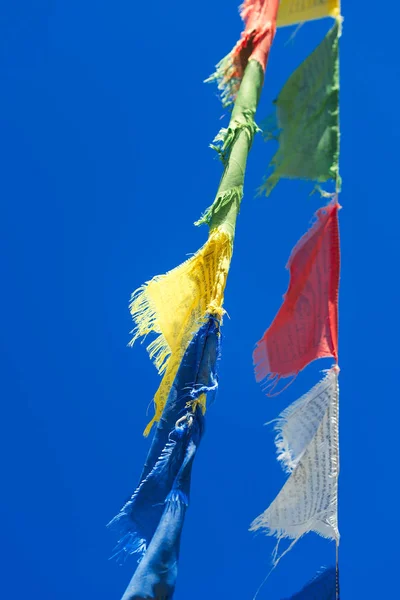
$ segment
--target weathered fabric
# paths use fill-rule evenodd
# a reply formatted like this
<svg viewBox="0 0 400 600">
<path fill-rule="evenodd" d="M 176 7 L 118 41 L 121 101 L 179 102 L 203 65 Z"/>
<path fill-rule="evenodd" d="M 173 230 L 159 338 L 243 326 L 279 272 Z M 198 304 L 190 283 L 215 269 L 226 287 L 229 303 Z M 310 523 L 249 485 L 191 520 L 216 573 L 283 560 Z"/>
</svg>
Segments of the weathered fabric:
<svg viewBox="0 0 400 600">
<path fill-rule="evenodd" d="M 339 25 L 337 21 L 321 43 L 290 77 L 275 102 L 278 131 L 278 141 L 279 147 L 271 162 L 273 170 L 261 188 L 268 195 L 281 178 L 295 178 L 309 180 L 316 182 L 325 182 L 331 179 L 340 185 L 338 164 L 339 156 L 339 66 L 338 49 Z"/>
<path fill-rule="evenodd" d="M 340 0 L 280 0 L 277 22 L 277 27 L 286 26 L 327 17 L 337 18 L 340 14 Z"/>
<path fill-rule="evenodd" d="M 323 570 L 303 588 L 300 592 L 296 593 L 286 600 L 339 600 L 339 597 L 336 592 L 336 569 L 333 567 Z"/>
<path fill-rule="evenodd" d="M 245 28 L 241 35 L 240 39 L 230 53 L 217 64 L 216 71 L 207 81 L 217 81 L 221 94 L 221 99 L 224 106 L 229 106 L 235 101 L 246 67 L 250 60 L 254 60 L 258 62 L 264 72 L 266 67 L 270 50 L 276 30 L 276 22 L 279 0 L 245 0 L 240 9 L 241 16 L 245 24 Z"/>
<path fill-rule="evenodd" d="M 215 318 L 209 317 L 194 336 L 185 353 L 171 387 L 166 404 L 159 422 L 140 478 L 140 482 L 133 495 L 110 524 L 118 527 L 123 534 L 117 546 L 115 556 L 120 558 L 136 552 L 144 553 L 154 534 L 165 508 L 164 503 L 169 495 L 176 492 L 177 481 L 182 482 L 178 475 L 187 459 L 188 452 L 193 453 L 193 444 L 196 448 L 200 441 L 203 425 L 202 416 L 204 395 L 209 394 L 214 395 L 218 385 L 217 372 L 217 363 L 220 351 L 220 339 L 219 324 Z M 190 476 L 184 482 L 187 487 L 179 487 L 179 497 L 188 504 Z"/>
<path fill-rule="evenodd" d="M 210 315 L 189 344 L 170 390 L 169 396 L 155 433 L 137 489 L 110 524 L 119 528 L 122 534 L 113 556 L 121 561 L 131 554 L 138 553 L 143 556 L 123 597 L 124 600 L 169 600 L 173 595 L 177 574 L 180 540 L 186 509 L 189 503 L 190 482 L 193 460 L 204 430 L 203 408 L 205 395 L 214 396 L 218 385 L 217 367 L 220 351 L 220 341 L 219 322 Z"/>
<path fill-rule="evenodd" d="M 271 325 L 257 344 L 253 354 L 256 380 L 263 381 L 270 394 L 281 378 L 293 377 L 313 360 L 325 357 L 332 357 L 337 360 L 338 354 L 338 293 L 340 264 L 338 218 L 339 206 L 336 199 L 317 211 L 315 223 L 295 246 L 286 267 L 290 270 L 290 282 L 282 304 Z"/>
<path fill-rule="evenodd" d="M 285 414 L 281 415 L 281 420 L 289 425 L 285 429 L 287 453 L 281 457 L 289 465 L 293 467 L 293 471 L 278 495 L 265 512 L 255 519 L 251 526 L 252 531 L 263 529 L 267 535 L 275 535 L 279 540 L 285 537 L 296 540 L 308 532 L 313 531 L 324 537 L 338 541 L 339 537 L 337 522 L 337 497 L 339 465 L 338 416 L 338 369 L 334 366 L 324 380 L 312 389 L 305 397 L 301 399 Z M 278 451 L 282 450 L 278 442 Z"/>
<path fill-rule="evenodd" d="M 153 278 L 133 294 L 130 306 L 131 313 L 136 325 L 132 343 L 138 338 L 153 332 L 158 334 L 154 341 L 147 348 L 160 372 L 166 371 L 159 388 L 154 398 L 155 416 L 146 428 L 144 435 L 148 434 L 153 424 L 159 420 L 184 352 L 195 331 L 205 318 L 207 314 L 222 315 L 223 296 L 232 253 L 232 237 L 221 227 L 211 232 L 207 241 L 199 251 L 182 264 L 166 274 Z"/>
</svg>

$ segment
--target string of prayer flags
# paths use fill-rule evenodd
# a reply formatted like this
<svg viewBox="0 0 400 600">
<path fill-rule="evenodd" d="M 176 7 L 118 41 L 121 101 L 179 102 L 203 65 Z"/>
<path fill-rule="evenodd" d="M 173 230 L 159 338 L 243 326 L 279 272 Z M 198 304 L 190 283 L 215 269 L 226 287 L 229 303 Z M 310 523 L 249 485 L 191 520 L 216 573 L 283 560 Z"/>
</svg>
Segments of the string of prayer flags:
<svg viewBox="0 0 400 600">
<path fill-rule="evenodd" d="M 290 282 L 282 304 L 272 323 L 257 344 L 253 354 L 256 380 L 264 383 L 269 394 L 275 389 L 281 378 L 293 377 L 311 362 L 319 358 L 331 357 L 337 360 L 338 356 L 338 294 L 340 263 L 338 217 L 339 205 L 336 198 L 326 206 L 318 210 L 315 215 L 315 222 L 308 232 L 301 238 L 292 251 L 287 266 L 290 272 Z"/>
<path fill-rule="evenodd" d="M 303 179 L 319 183 L 334 180 L 337 192 L 340 184 L 338 161 L 339 157 L 339 64 L 338 42 L 340 31 L 340 24 L 337 20 L 322 42 L 288 79 L 275 102 L 276 107 L 277 133 L 279 147 L 270 164 L 273 170 L 259 190 L 269 195 L 280 178 Z M 265 132 L 265 137 L 269 138 L 272 132 Z"/>
<path fill-rule="evenodd" d="M 281 26 L 329 16 L 336 18 L 336 22 L 323 41 L 289 78 L 276 101 L 279 147 L 272 161 L 273 171 L 263 186 L 268 195 L 280 178 L 299 178 L 321 183 L 333 180 L 337 186 L 334 200 L 316 212 L 315 223 L 294 248 L 288 263 L 290 282 L 280 310 L 254 351 L 255 377 L 272 391 L 281 378 L 294 376 L 313 360 L 323 357 L 337 358 L 339 255 L 338 212 L 339 170 L 339 92 L 338 49 L 340 9 L 338 0 L 245 0 L 240 9 L 245 28 L 233 50 L 219 63 L 211 79 L 217 81 L 224 107 L 233 105 L 229 126 L 218 133 L 213 145 L 222 162 L 224 171 L 213 203 L 195 224 L 208 224 L 208 239 L 196 253 L 176 268 L 147 282 L 132 294 L 130 309 L 135 325 L 132 342 L 149 334 L 155 335 L 147 349 L 163 379 L 154 397 L 155 415 L 144 431 L 146 436 L 157 423 L 151 446 L 136 490 L 111 523 L 122 531 L 114 555 L 119 561 L 137 552 L 141 559 L 122 600 L 145 599 L 172 600 L 176 583 L 181 535 L 189 499 L 192 465 L 204 431 L 206 404 L 211 402 L 218 386 L 217 363 L 220 353 L 220 336 L 225 288 L 233 250 L 236 222 L 242 200 L 247 159 L 257 128 L 255 118 L 266 67 L 277 24 Z M 281 491 L 265 512 L 252 522 L 251 530 L 261 529 L 274 536 L 293 540 L 288 550 L 305 533 L 312 530 L 338 543 L 337 506 L 337 485 L 339 466 L 338 424 L 338 368 L 335 364 L 320 383 L 281 414 L 278 420 L 276 444 L 280 461 L 289 476 Z M 319 600 L 331 600 L 324 588 L 331 574 L 322 573 L 296 596 L 300 600 L 308 598 L 317 590 Z"/>
</svg>

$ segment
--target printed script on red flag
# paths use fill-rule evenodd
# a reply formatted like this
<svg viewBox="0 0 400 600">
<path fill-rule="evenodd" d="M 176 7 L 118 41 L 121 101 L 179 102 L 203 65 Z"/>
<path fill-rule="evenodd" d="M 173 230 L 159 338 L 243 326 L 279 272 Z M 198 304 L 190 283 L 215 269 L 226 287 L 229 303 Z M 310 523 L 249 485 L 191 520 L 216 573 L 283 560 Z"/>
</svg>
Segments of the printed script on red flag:
<svg viewBox="0 0 400 600">
<path fill-rule="evenodd" d="M 266 386 L 271 391 L 281 378 L 294 376 L 316 358 L 333 357 L 337 362 L 338 332 L 338 291 L 340 266 L 338 216 L 339 205 L 336 199 L 315 213 L 316 220 L 312 227 L 299 241 L 294 248 L 287 265 L 290 272 L 290 282 L 282 304 L 273 322 L 255 348 L 253 356 L 257 381 L 265 380 Z"/>
</svg>

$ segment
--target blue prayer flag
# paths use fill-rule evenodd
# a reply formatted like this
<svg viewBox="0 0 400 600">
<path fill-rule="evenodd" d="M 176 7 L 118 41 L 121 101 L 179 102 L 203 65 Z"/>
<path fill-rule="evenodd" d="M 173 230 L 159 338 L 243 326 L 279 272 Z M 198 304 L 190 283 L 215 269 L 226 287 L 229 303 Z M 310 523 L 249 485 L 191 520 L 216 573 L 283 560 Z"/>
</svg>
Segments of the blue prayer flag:
<svg viewBox="0 0 400 600">
<path fill-rule="evenodd" d="M 202 394 L 214 393 L 218 387 L 217 362 L 220 352 L 220 334 L 218 321 L 210 316 L 193 337 L 184 355 L 169 394 L 168 399 L 154 436 L 137 489 L 110 524 L 120 526 L 124 534 L 118 543 L 113 556 L 121 560 L 136 552 L 143 556 L 122 600 L 171 600 L 175 586 L 180 540 L 185 515 L 189 500 L 191 472 L 194 457 L 204 430 L 204 419 L 201 406 L 197 401 Z"/>
<path fill-rule="evenodd" d="M 339 600 L 339 597 L 337 587 L 337 575 L 335 567 L 331 567 L 322 571 L 299 592 L 294 594 L 291 598 L 285 600 Z"/>
</svg>

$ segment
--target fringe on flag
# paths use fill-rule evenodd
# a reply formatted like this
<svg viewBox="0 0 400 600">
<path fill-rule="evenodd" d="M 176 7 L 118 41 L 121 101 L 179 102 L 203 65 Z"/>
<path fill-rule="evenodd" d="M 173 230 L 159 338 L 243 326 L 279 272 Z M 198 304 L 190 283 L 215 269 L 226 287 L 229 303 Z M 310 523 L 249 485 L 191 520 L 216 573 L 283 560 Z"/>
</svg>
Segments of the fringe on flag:
<svg viewBox="0 0 400 600">
<path fill-rule="evenodd" d="M 285 429 L 287 452 L 283 460 L 294 468 L 289 478 L 278 495 L 265 512 L 255 519 L 251 525 L 251 531 L 262 530 L 268 535 L 277 537 L 278 541 L 273 561 L 275 566 L 280 559 L 276 557 L 279 541 L 285 537 L 293 540 L 289 550 L 299 538 L 308 532 L 313 531 L 326 538 L 338 541 L 339 537 L 337 522 L 337 497 L 339 465 L 338 416 L 338 368 L 334 366 L 323 381 L 312 389 L 308 394 L 297 402 L 291 409 L 280 416 L 283 431 Z M 307 422 L 310 423 L 310 434 L 305 432 Z M 294 438 L 297 433 L 299 437 L 296 448 Z M 305 446 L 314 429 L 315 432 L 309 443 Z M 279 446 L 280 439 L 278 439 L 278 451 L 283 448 Z"/>
<path fill-rule="evenodd" d="M 239 118 L 233 119 L 231 121 L 228 128 L 222 128 L 214 139 L 210 147 L 215 150 L 224 166 L 226 166 L 233 144 L 241 132 L 246 131 L 248 138 L 248 145 L 250 149 L 255 134 L 261 130 L 254 121 L 254 110 L 246 109 L 248 110 L 242 110 Z"/>
<path fill-rule="evenodd" d="M 143 557 L 140 561 L 122 600 L 131 600 L 135 598 L 152 598 L 162 600 L 172 600 L 177 577 L 181 535 L 188 503 L 188 498 L 193 461 L 202 436 L 203 422 L 202 412 L 198 409 L 192 414 L 187 414 L 175 424 L 173 434 L 179 436 L 172 454 L 166 457 L 165 472 L 164 479 L 172 482 L 172 488 L 161 504 L 160 518 Z M 151 504 L 152 497 L 151 492 L 146 498 L 148 509 L 153 508 Z M 157 493 L 159 481 L 155 481 L 155 490 Z M 172 458 L 176 451 L 179 457 Z"/>
<path fill-rule="evenodd" d="M 171 387 L 169 395 L 150 447 L 137 489 L 109 525 L 117 527 L 122 534 L 112 557 L 121 560 L 134 553 L 144 554 L 152 540 L 164 512 L 166 503 L 174 497 L 184 506 L 189 505 L 190 479 L 191 465 L 195 451 L 200 442 L 204 428 L 202 404 L 204 398 L 215 395 L 218 385 L 217 367 L 220 356 L 220 325 L 217 319 L 209 315 L 206 321 L 199 329 L 191 340 L 185 353 Z"/>
<path fill-rule="evenodd" d="M 335 366 L 329 370 L 325 371 L 325 377 L 307 393 L 293 403 L 280 414 L 275 425 L 276 436 L 275 443 L 277 450 L 277 459 L 287 473 L 292 473 L 303 456 L 305 451 L 315 435 L 333 396 L 337 393 L 337 379 L 338 367 Z"/>
<path fill-rule="evenodd" d="M 235 100 L 247 65 L 250 60 L 258 60 L 264 72 L 265 70 L 271 45 L 275 34 L 276 24 L 276 16 L 278 8 L 279 0 L 245 0 L 240 9 L 240 15 L 245 24 L 245 28 L 240 39 L 230 53 L 217 64 L 215 73 L 208 78 L 206 82 L 217 82 L 221 95 L 221 100 L 224 107 L 230 106 Z"/>
<path fill-rule="evenodd" d="M 194 223 L 197 227 L 204 224 L 210 225 L 211 221 L 223 208 L 232 203 L 236 203 L 240 206 L 241 201 L 243 197 L 243 186 L 241 185 L 229 189 L 222 192 L 218 194 L 213 204 L 207 208 L 199 220 Z"/>
<path fill-rule="evenodd" d="M 177 478 L 191 443 L 195 418 L 197 430 L 195 436 L 198 445 L 201 436 L 199 428 L 203 429 L 200 409 L 195 415 L 189 410 L 184 417 L 179 420 L 168 436 L 168 440 L 153 468 L 141 482 L 130 499 L 109 524 L 110 527 L 117 527 L 123 534 L 119 540 L 111 559 L 115 558 L 120 562 L 124 562 L 129 555 L 136 553 L 140 556 L 144 555 L 150 542 L 153 537 L 165 509 L 165 504 L 172 495 L 178 498 L 187 507 L 189 503 L 189 489 L 177 487 Z"/>
<path fill-rule="evenodd" d="M 223 312 L 223 298 L 232 252 L 232 238 L 221 228 L 211 231 L 208 240 L 200 250 L 185 262 L 166 274 L 154 278 L 133 293 L 130 305 L 130 312 L 136 325 L 131 345 L 140 337 L 145 336 L 152 332 L 158 335 L 149 345 L 147 349 L 160 374 L 165 373 L 163 379 L 154 399 L 155 407 L 155 416 L 144 432 L 147 436 L 153 423 L 159 420 L 171 386 L 186 348 L 195 331 L 206 320 L 208 313 L 222 319 Z"/>
</svg>

